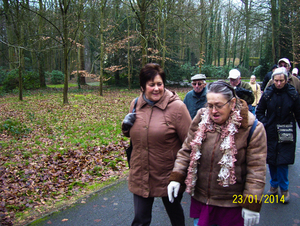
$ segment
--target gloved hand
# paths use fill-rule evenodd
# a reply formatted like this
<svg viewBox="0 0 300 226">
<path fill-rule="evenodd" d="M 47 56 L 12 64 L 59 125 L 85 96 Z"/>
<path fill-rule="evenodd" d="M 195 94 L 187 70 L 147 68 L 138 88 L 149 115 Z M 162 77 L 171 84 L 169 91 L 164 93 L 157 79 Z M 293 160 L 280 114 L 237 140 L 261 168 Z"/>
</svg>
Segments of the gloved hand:
<svg viewBox="0 0 300 226">
<path fill-rule="evenodd" d="M 170 202 L 173 203 L 174 201 L 174 197 L 176 198 L 178 194 L 180 186 L 180 183 L 175 181 L 171 181 L 168 186 L 167 188 L 168 192 L 168 197 Z M 173 197 L 173 193 L 174 191 L 174 195 Z"/>
<path fill-rule="evenodd" d="M 130 129 L 133 125 L 135 121 L 136 117 L 136 113 L 128 113 L 125 117 L 122 124 L 122 129 L 126 131 L 129 131 Z"/>
<path fill-rule="evenodd" d="M 259 222 L 260 217 L 260 213 L 258 212 L 252 211 L 248 209 L 244 208 L 242 208 L 242 216 L 244 219 L 244 226 L 251 226 L 255 224 L 258 224 Z"/>
<path fill-rule="evenodd" d="M 234 88 L 237 96 L 240 97 L 244 95 L 251 96 L 252 92 L 252 91 L 239 87 L 236 87 Z"/>
</svg>

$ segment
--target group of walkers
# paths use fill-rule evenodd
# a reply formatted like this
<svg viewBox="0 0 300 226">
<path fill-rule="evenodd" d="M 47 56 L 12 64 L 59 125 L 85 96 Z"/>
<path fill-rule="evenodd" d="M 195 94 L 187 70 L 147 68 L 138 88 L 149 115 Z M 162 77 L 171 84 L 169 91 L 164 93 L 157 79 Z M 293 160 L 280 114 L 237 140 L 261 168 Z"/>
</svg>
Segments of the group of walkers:
<svg viewBox="0 0 300 226">
<path fill-rule="evenodd" d="M 255 80 L 255 76 L 251 76 L 250 83 L 241 81 L 241 74 L 238 69 L 233 69 L 229 72 L 228 81 L 221 80 L 207 84 L 205 75 L 197 74 L 191 78 L 193 89 L 187 93 L 182 102 L 177 94 L 165 88 L 166 76 L 159 64 L 152 63 L 146 64 L 141 70 L 139 75 L 141 92 L 139 97 L 131 102 L 129 113 L 125 116 L 122 126 L 123 134 L 131 139 L 132 149 L 128 182 L 129 190 L 133 193 L 134 209 L 134 217 L 131 226 L 145 226 L 151 224 L 152 208 L 155 197 L 161 197 L 167 213 L 173 226 L 185 226 L 185 221 L 181 201 L 184 190 L 191 195 L 190 217 L 194 219 L 194 226 L 209 226 L 213 225 L 224 226 L 249 226 L 259 223 L 260 211 L 265 195 L 271 195 L 278 196 L 277 200 L 286 203 L 290 202 L 288 172 L 288 165 L 293 164 L 295 159 L 296 131 L 296 121 L 300 124 L 300 100 L 296 82 L 293 78 L 298 78 L 289 73 L 290 64 L 284 57 L 273 70 L 270 80 L 266 84 L 263 92 Z M 264 195 L 263 193 L 266 181 L 266 164 L 268 164 L 271 178 L 269 191 Z"/>
</svg>

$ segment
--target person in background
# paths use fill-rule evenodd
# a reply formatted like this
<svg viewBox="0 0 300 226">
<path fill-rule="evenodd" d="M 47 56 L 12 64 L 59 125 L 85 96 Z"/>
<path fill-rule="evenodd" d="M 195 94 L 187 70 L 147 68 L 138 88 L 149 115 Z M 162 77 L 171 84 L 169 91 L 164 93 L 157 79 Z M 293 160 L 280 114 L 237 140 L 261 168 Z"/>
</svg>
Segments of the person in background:
<svg viewBox="0 0 300 226">
<path fill-rule="evenodd" d="M 287 72 L 288 79 L 287 82 L 293 86 L 294 86 L 296 90 L 300 95 L 300 83 L 299 79 L 298 79 L 290 73 L 290 70 L 291 66 L 290 61 L 286 58 L 281 58 L 278 62 L 278 67 L 285 67 Z M 266 86 L 266 87 L 270 86 L 275 82 L 273 81 L 275 80 L 271 79 Z"/>
<path fill-rule="evenodd" d="M 254 96 L 250 85 L 246 82 L 241 81 L 241 75 L 240 71 L 236 69 L 233 69 L 229 71 L 229 76 L 228 78 L 231 86 L 234 87 L 236 94 L 238 97 L 246 101 L 248 105 L 249 111 L 253 112 L 252 111 L 252 104 L 254 101 Z"/>
<path fill-rule="evenodd" d="M 256 113 L 257 119 L 263 123 L 267 134 L 267 164 L 268 162 L 271 177 L 270 182 L 270 188 L 267 194 L 270 195 L 278 195 L 278 186 L 281 191 L 281 196 L 280 201 L 286 203 L 290 201 L 288 173 L 288 165 L 294 163 L 295 158 L 296 136 L 296 120 L 299 127 L 300 119 L 300 100 L 299 95 L 293 86 L 288 83 L 288 76 L 287 71 L 283 66 L 275 70 L 272 75 L 273 84 L 266 88 L 257 107 Z M 278 129 L 280 125 L 289 126 L 291 127 L 289 133 L 282 134 Z"/>
<path fill-rule="evenodd" d="M 253 75 L 250 77 L 250 81 L 249 83 L 252 89 L 254 95 L 254 99 L 255 98 L 253 103 L 252 104 L 252 112 L 255 116 L 255 112 L 257 104 L 258 104 L 261 97 L 261 91 L 260 86 L 256 81 L 256 77 L 257 76 Z"/>
<path fill-rule="evenodd" d="M 186 95 L 183 101 L 186 105 L 192 119 L 194 118 L 198 110 L 203 107 L 206 103 L 206 76 L 203 74 L 197 74 L 192 77 L 191 78 L 191 83 L 193 87 L 193 90 L 189 91 Z"/>
<path fill-rule="evenodd" d="M 177 195 L 179 189 L 186 184 L 186 190 L 191 196 L 190 216 L 194 219 L 194 225 L 207 226 L 215 225 L 226 226 L 249 226 L 259 223 L 261 204 L 260 200 L 264 191 L 266 171 L 266 160 L 267 151 L 265 130 L 261 122 L 257 122 L 249 142 L 247 142 L 251 128 L 255 122 L 255 116 L 248 109 L 247 104 L 244 100 L 237 98 L 234 88 L 224 81 L 218 81 L 209 84 L 207 92 L 207 107 L 199 110 L 193 120 L 189 130 L 188 135 L 177 155 L 174 167 L 170 177 L 170 182 L 168 186 L 168 195 L 171 203 Z M 247 199 L 247 197 L 256 197 L 257 201 Z"/>
<path fill-rule="evenodd" d="M 298 76 L 298 68 L 294 68 L 292 71 L 292 75 L 298 78 L 299 80 L 300 78 L 300 76 Z"/>
<path fill-rule="evenodd" d="M 261 88 L 261 92 L 262 94 L 267 84 L 272 78 L 272 74 L 277 67 L 278 69 L 278 65 L 276 64 L 274 65 L 273 65 L 271 69 L 265 76 L 262 83 Z"/>
<path fill-rule="evenodd" d="M 182 102 L 177 94 L 165 88 L 166 75 L 162 69 L 158 64 L 149 63 L 142 68 L 139 75 L 141 91 L 142 91 L 137 101 L 135 116 L 131 113 L 125 116 L 122 126 L 122 131 L 124 135 L 131 138 L 132 146 L 132 150 L 128 182 L 129 190 L 133 193 L 134 207 L 135 215 L 131 226 L 147 226 L 151 224 L 152 208 L 155 197 L 161 197 L 168 215 L 173 226 L 185 226 L 185 221 L 181 201 L 184 188 L 179 194 L 172 204 L 168 201 L 167 188 L 169 177 L 173 168 L 177 153 L 186 137 L 191 120 L 191 118 L 185 104 Z M 129 113 L 133 110 L 135 99 L 131 103 Z"/>
</svg>

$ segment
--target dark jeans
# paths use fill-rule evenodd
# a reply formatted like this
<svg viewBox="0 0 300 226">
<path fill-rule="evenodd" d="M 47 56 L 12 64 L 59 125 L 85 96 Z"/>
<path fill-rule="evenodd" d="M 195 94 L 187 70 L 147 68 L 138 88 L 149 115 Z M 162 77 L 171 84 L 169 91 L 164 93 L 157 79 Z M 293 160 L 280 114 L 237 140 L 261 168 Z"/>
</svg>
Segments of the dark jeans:
<svg viewBox="0 0 300 226">
<path fill-rule="evenodd" d="M 151 222 L 152 214 L 152 208 L 154 200 L 154 197 L 144 198 L 140 196 L 134 194 L 134 204 L 135 216 L 133 221 L 131 225 L 134 226 L 149 226 Z M 172 226 L 184 226 L 185 224 L 185 220 L 182 206 L 181 205 L 182 194 L 178 194 L 178 197 L 174 199 L 173 203 L 169 202 L 168 197 L 162 197 L 162 200 L 166 210 L 171 222 Z"/>
<path fill-rule="evenodd" d="M 276 188 L 279 186 L 282 191 L 287 191 L 289 187 L 288 172 L 288 165 L 284 165 L 274 166 L 269 164 L 270 176 L 271 176 L 270 183 L 272 187 Z"/>
</svg>

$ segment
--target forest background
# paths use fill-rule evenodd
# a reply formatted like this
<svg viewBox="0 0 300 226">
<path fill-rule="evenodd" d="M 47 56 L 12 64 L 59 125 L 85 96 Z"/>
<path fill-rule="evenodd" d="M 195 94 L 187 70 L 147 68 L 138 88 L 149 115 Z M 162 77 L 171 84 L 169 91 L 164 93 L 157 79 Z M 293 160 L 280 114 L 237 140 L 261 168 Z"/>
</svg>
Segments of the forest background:
<svg viewBox="0 0 300 226">
<path fill-rule="evenodd" d="M 26 0 L 0 0 L 1 15 L 0 20 L 0 79 L 1 93 L 9 92 L 17 87 L 19 91 L 19 99 L 22 100 L 22 89 L 46 88 L 47 78 L 57 77 L 58 72 L 62 72 L 64 85 L 63 96 L 63 103 L 68 103 L 68 80 L 74 77 L 78 78 L 78 86 L 86 84 L 86 77 L 95 77 L 99 82 L 99 93 L 103 94 L 103 82 L 119 86 L 138 86 L 138 72 L 143 65 L 148 62 L 155 62 L 160 64 L 167 73 L 167 80 L 177 82 L 190 79 L 194 73 L 204 73 L 208 77 L 225 78 L 231 68 L 237 67 L 241 70 L 243 78 L 254 74 L 261 80 L 273 64 L 277 63 L 278 59 L 284 57 L 289 58 L 292 63 L 292 67 L 297 67 L 300 61 L 300 2 L 291 0 L 182 0 L 178 1 L 170 0 L 42 0 L 36 1 Z"/>
<path fill-rule="evenodd" d="M 36 0 L 0 0 L 0 170 L 1 192 L 0 209 L 0 224 L 5 225 L 21 225 L 54 207 L 53 205 L 94 189 L 108 180 L 121 177 L 127 168 L 124 150 L 128 145 L 128 140 L 121 135 L 120 125 L 131 100 L 138 95 L 138 74 L 142 66 L 149 62 L 159 63 L 167 73 L 167 86 L 189 81 L 191 76 L 197 73 L 204 73 L 210 79 L 226 79 L 230 68 L 239 68 L 245 80 L 254 73 L 260 80 L 281 57 L 290 58 L 293 67 L 298 67 L 300 60 L 300 2 L 291 0 L 200 0 L 196 1 L 186 0 L 128 0 Z M 182 99 L 189 88 L 182 88 L 177 90 Z M 87 85 L 92 81 L 97 85 L 93 88 Z M 60 89 L 54 84 L 62 84 Z"/>
</svg>

